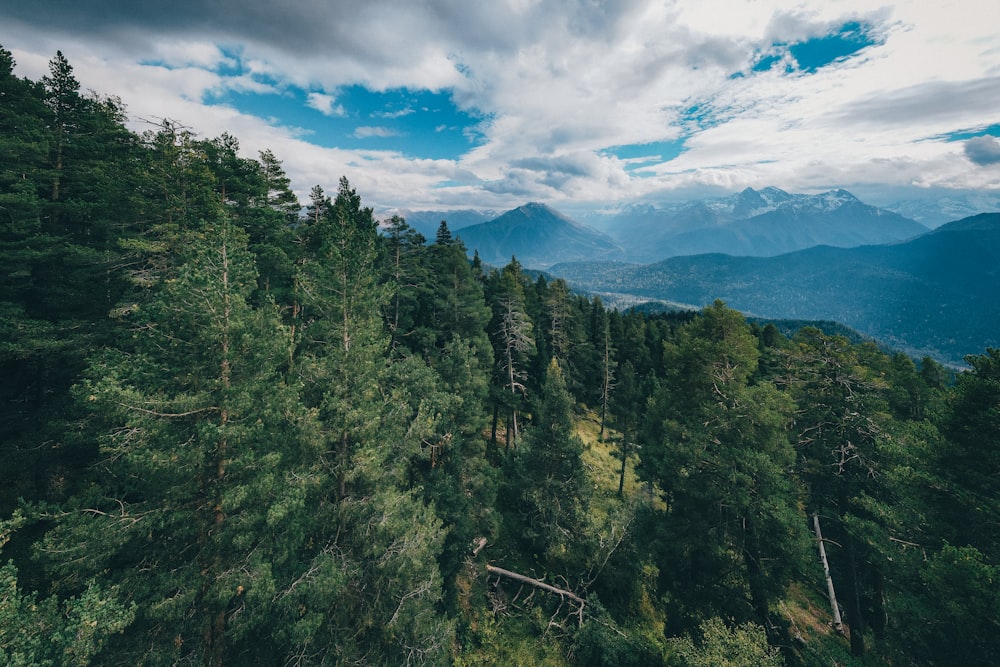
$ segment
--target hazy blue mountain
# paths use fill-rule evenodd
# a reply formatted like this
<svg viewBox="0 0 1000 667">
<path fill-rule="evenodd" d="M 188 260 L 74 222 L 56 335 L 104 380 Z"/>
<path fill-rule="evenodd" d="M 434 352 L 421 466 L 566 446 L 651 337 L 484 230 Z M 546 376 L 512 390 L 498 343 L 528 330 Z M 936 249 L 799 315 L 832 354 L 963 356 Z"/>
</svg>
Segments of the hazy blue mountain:
<svg viewBox="0 0 1000 667">
<path fill-rule="evenodd" d="M 987 212 L 1000 210 L 1000 193 L 972 192 L 958 192 L 947 196 L 899 201 L 882 207 L 916 221 L 930 228 L 935 228 L 947 222 Z"/>
<path fill-rule="evenodd" d="M 758 191 L 750 188 L 728 197 L 658 207 L 646 206 L 627 208 L 605 223 L 608 232 L 625 250 L 629 261 L 648 262 L 669 257 L 717 252 L 740 256 L 767 257 L 820 245 L 845 247 L 892 242 L 912 238 L 926 232 L 928 228 L 898 214 L 865 204 L 843 189 L 815 195 L 790 194 L 772 186 Z"/>
<path fill-rule="evenodd" d="M 615 293 L 701 306 L 719 298 L 747 314 L 771 318 L 838 321 L 895 348 L 917 355 L 927 354 L 946 362 L 960 363 L 963 355 L 981 353 L 988 347 L 1000 347 L 1000 213 L 990 213 L 955 221 L 907 242 L 846 248 L 821 246 L 773 257 L 740 257 L 718 254 L 676 257 L 645 266 L 593 263 L 560 264 L 549 268 L 551 274 L 565 278 L 575 286 L 591 291 Z"/>
<path fill-rule="evenodd" d="M 539 203 L 528 203 L 487 222 L 463 228 L 456 234 L 464 243 L 470 254 L 477 249 L 483 262 L 498 266 L 506 265 L 514 255 L 523 266 L 535 268 L 545 268 L 555 263 L 588 259 L 616 260 L 624 257 L 621 248 L 608 236 L 575 221 L 547 206 Z"/>
<path fill-rule="evenodd" d="M 423 211 L 401 210 L 391 212 L 380 217 L 387 219 L 394 213 L 405 218 L 408 224 L 422 234 L 429 240 L 433 242 L 442 219 L 447 222 L 449 228 L 453 233 L 457 230 L 493 219 L 499 214 L 496 210 L 490 210 L 463 209 L 465 210 L 439 211 Z"/>
</svg>

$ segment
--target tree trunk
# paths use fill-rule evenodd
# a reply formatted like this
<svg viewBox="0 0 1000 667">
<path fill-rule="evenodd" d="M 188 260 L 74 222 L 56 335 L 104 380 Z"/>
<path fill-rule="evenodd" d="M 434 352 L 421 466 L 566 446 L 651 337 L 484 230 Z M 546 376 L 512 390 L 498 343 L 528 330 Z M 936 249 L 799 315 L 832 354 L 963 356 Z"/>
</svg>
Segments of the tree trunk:
<svg viewBox="0 0 1000 667">
<path fill-rule="evenodd" d="M 623 430 L 621 449 L 622 449 L 621 456 L 622 459 L 620 471 L 618 493 L 619 498 L 623 498 L 623 493 L 628 452 L 628 429 L 626 424 Z"/>
<path fill-rule="evenodd" d="M 587 601 L 568 590 L 561 589 L 536 579 L 501 568 L 486 564 L 486 568 L 489 573 L 508 578 L 521 583 L 525 583 L 548 592 L 570 599 L 584 605 Z"/>
<path fill-rule="evenodd" d="M 850 536 L 845 536 L 845 547 L 848 558 L 847 574 L 848 578 L 848 624 L 850 631 L 851 654 L 856 657 L 864 656 L 866 650 L 863 632 L 863 624 L 861 610 L 854 541 Z"/>
<path fill-rule="evenodd" d="M 845 530 L 844 539 L 844 548 L 847 559 L 847 565 L 845 574 L 847 578 L 847 624 L 849 628 L 851 652 L 854 657 L 864 656 L 865 650 L 863 623 L 861 611 L 856 558 L 854 540 Z M 838 494 L 838 508 L 841 515 L 847 514 L 849 504 L 846 486 L 842 480 Z"/>
<path fill-rule="evenodd" d="M 833 619 L 833 626 L 837 632 L 843 634 L 843 624 L 832 578 L 827 557 L 819 520 L 818 513 L 813 512 L 813 521 L 814 531 L 817 539 L 821 562 L 823 567 L 824 573 Z"/>
<path fill-rule="evenodd" d="M 747 574 L 747 579 L 751 600 L 751 605 L 759 621 L 764 628 L 770 643 L 777 644 L 778 640 L 776 629 L 771 621 L 769 610 L 769 597 L 765 581 L 765 575 L 761 566 L 760 550 L 753 524 L 750 518 L 745 518 L 744 523 L 744 538 L 743 559 Z"/>
</svg>

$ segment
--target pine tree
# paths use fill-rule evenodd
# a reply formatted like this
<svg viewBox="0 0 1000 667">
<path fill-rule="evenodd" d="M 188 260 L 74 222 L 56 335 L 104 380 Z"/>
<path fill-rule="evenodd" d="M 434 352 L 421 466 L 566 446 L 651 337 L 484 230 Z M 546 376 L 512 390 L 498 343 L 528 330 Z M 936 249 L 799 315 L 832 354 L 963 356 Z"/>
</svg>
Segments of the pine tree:
<svg viewBox="0 0 1000 667">
<path fill-rule="evenodd" d="M 796 457 L 788 437 L 793 405 L 770 385 L 750 385 L 749 380 L 757 368 L 757 344 L 741 315 L 717 302 L 680 330 L 676 343 L 666 343 L 664 352 L 668 374 L 649 404 L 639 474 L 662 489 L 667 506 L 655 524 L 662 533 L 653 544 L 663 574 L 661 578 L 675 603 L 674 618 L 691 622 L 716 616 L 754 621 L 770 629 L 770 603 L 783 592 L 806 552 L 805 518 L 799 510 L 797 490 L 789 479 Z"/>
<path fill-rule="evenodd" d="M 256 640 L 272 620 L 274 597 L 281 575 L 296 566 L 292 556 L 305 537 L 300 527 L 304 502 L 314 478 L 309 469 L 316 441 L 310 415 L 300 409 L 294 392 L 281 378 L 283 334 L 274 307 L 254 309 L 248 301 L 257 279 L 245 235 L 224 219 L 191 236 L 177 277 L 164 283 L 158 294 L 139 314 L 130 346 L 95 357 L 79 395 L 104 429 L 94 485 L 72 501 L 42 546 L 64 593 L 79 590 L 94 582 L 109 582 L 138 605 L 136 619 L 126 636 L 111 639 L 102 654 L 107 662 L 144 661 L 154 665 L 191 661 L 217 665 L 235 658 L 247 641 Z M 297 521 L 288 516 L 298 507 Z"/>
<path fill-rule="evenodd" d="M 383 241 L 386 265 L 392 294 L 386 318 L 391 336 L 390 347 L 395 351 L 404 340 L 412 350 L 427 347 L 425 342 L 417 340 L 409 341 L 417 334 L 416 327 L 420 302 L 426 299 L 430 278 L 425 261 L 426 251 L 425 246 L 426 238 L 407 224 L 404 218 L 395 214 L 385 223 L 385 237 Z"/>
<path fill-rule="evenodd" d="M 868 621 L 864 612 L 865 580 L 871 580 L 881 586 L 878 558 L 867 546 L 863 527 L 873 518 L 861 500 L 882 497 L 880 452 L 887 435 L 885 424 L 885 403 L 881 395 L 885 383 L 867 368 L 862 359 L 864 347 L 851 345 L 843 336 L 826 336 L 816 328 L 804 328 L 793 339 L 795 357 L 791 392 L 800 407 L 796 422 L 800 473 L 809 490 L 808 509 L 824 522 L 823 533 L 843 546 L 830 558 L 835 580 L 841 580 L 836 592 L 845 601 L 852 653 L 858 657 L 866 651 L 865 637 Z M 881 606 L 882 593 L 873 591 L 871 599 Z M 883 613 L 875 612 L 871 617 L 881 617 Z"/>
<path fill-rule="evenodd" d="M 550 571 L 554 570 L 564 574 L 570 566 L 579 572 L 586 562 L 586 549 L 581 549 L 579 543 L 587 539 L 585 527 L 589 491 L 582 459 L 583 443 L 573 432 L 573 400 L 567 389 L 561 368 L 554 358 L 547 369 L 539 394 L 533 402 L 531 427 L 526 430 L 525 446 L 518 457 L 518 473 L 507 476 L 505 481 L 520 497 L 519 510 L 519 532 L 527 544 L 526 552 L 545 556 L 539 565 Z"/>
<path fill-rule="evenodd" d="M 491 323 L 494 352 L 496 361 L 496 389 L 494 397 L 497 406 L 503 408 L 507 416 L 505 451 L 516 446 L 519 428 L 518 416 L 522 399 L 526 391 L 527 368 L 530 356 L 535 350 L 534 325 L 528 314 L 521 268 L 515 257 L 501 272 L 493 298 L 493 319 Z"/>
<path fill-rule="evenodd" d="M 440 521 L 408 482 L 413 463 L 423 455 L 423 445 L 443 435 L 437 431 L 439 407 L 434 375 L 418 358 L 395 358 L 389 355 L 389 337 L 382 315 L 390 293 L 380 283 L 376 222 L 346 179 L 341 179 L 336 199 L 328 207 L 321 192 L 314 188 L 314 215 L 305 233 L 306 251 L 298 280 L 304 327 L 295 367 L 306 403 L 319 416 L 325 445 L 321 463 L 323 500 L 315 509 L 310 539 L 316 551 L 307 558 L 307 577 L 318 584 L 289 591 L 284 614 L 284 638 L 293 650 L 318 661 L 400 664 L 439 661 L 448 649 L 454 628 L 438 609 L 443 589 L 438 561 L 445 537 Z"/>
<path fill-rule="evenodd" d="M 42 78 L 42 83 L 45 87 L 46 93 L 45 102 L 51 113 L 52 121 L 53 143 L 51 161 L 53 175 L 51 189 L 51 201 L 56 202 L 60 200 L 61 193 L 60 188 L 63 166 L 64 153 L 66 145 L 78 123 L 78 116 L 82 102 L 79 92 L 80 85 L 73 74 L 72 67 L 60 50 L 49 64 L 50 74 Z"/>
<path fill-rule="evenodd" d="M 122 198 L 127 186 L 123 168 L 135 158 L 132 136 L 123 126 L 119 107 L 110 100 L 103 104 L 79 97 L 70 66 L 60 55 L 51 64 L 53 74 L 45 86 L 15 77 L 13 57 L 0 47 L 0 218 L 0 373 L 6 379 L 0 392 L 0 451 L 7 464 L 9 483 L 0 497 L 0 510 L 11 509 L 18 499 L 58 498 L 68 493 L 94 449 L 75 441 L 67 424 L 74 416 L 68 389 L 77 379 L 89 348 L 107 343 L 107 315 L 125 286 L 112 269 L 120 262 L 115 235 L 131 221 L 131 210 Z M 57 172 L 52 166 L 61 159 L 49 151 L 61 141 L 62 167 Z M 64 121 L 57 126 L 54 119 L 57 112 Z M 55 189 L 60 200 L 51 200 Z"/>
</svg>

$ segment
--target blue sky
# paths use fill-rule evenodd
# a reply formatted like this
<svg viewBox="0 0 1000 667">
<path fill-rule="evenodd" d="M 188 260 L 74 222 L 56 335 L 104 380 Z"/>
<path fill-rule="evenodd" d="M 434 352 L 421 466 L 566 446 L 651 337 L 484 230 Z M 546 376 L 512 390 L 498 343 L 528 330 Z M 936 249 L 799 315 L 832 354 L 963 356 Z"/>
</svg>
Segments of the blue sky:
<svg viewBox="0 0 1000 667">
<path fill-rule="evenodd" d="M 177 0 L 170 4 L 106 0 L 94 3 L 0 2 L 0 44 L 14 53 L 20 75 L 39 78 L 58 48 L 67 56 L 84 88 L 124 99 L 136 130 L 167 116 L 206 137 L 231 132 L 249 156 L 268 147 L 280 158 L 301 197 L 316 183 L 331 189 L 343 174 L 376 209 L 508 208 L 530 200 L 576 209 L 690 198 L 771 186 L 809 193 L 843 186 L 872 200 L 1000 189 L 1000 2 L 892 0 L 875 8 L 865 0 L 812 3 L 784 0 L 559 0 L 499 0 L 485 4 L 453 0 L 303 0 L 289 7 L 261 0 Z"/>
<path fill-rule="evenodd" d="M 297 89 L 260 93 L 228 91 L 205 94 L 204 103 L 229 105 L 244 114 L 274 119 L 276 124 L 298 128 L 303 138 L 319 146 L 352 150 L 397 151 L 408 157 L 455 160 L 485 140 L 479 127 L 484 117 L 473 110 L 463 110 L 456 105 L 449 91 L 410 90 L 405 87 L 373 92 L 359 83 L 338 88 L 330 93 Z"/>
</svg>

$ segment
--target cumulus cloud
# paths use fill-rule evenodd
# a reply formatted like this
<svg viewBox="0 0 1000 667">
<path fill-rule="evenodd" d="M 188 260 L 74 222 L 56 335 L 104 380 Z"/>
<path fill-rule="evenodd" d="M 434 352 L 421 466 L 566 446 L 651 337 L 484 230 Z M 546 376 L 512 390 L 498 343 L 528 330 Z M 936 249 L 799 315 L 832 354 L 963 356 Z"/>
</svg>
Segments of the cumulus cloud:
<svg viewBox="0 0 1000 667">
<path fill-rule="evenodd" d="M 618 2 L 530 0 L 472 3 L 461 0 L 309 0 L 278 6 L 271 0 L 177 0 L 171 4 L 110 0 L 87 4 L 37 0 L 0 6 L 0 43 L 15 51 L 20 74 L 38 78 L 57 47 L 66 53 L 85 87 L 121 95 L 137 117 L 168 115 L 209 135 L 230 128 L 245 146 L 273 147 L 300 190 L 347 173 L 366 196 L 394 206 L 465 197 L 468 206 L 516 204 L 518 198 L 646 199 L 687 189 L 776 185 L 787 189 L 850 185 L 833 179 L 867 179 L 864 184 L 974 187 L 990 182 L 978 166 L 997 163 L 997 139 L 984 137 L 964 143 L 965 160 L 944 137 L 992 122 L 1000 101 L 1000 51 L 992 47 L 1000 20 L 1000 3 L 960 0 L 950 4 L 890 0 L 875 11 L 867 0 L 804 5 L 798 0 L 622 0 Z M 308 132 L 276 119 L 257 118 L 203 102 L 217 91 L 293 92 L 307 96 L 306 105 L 332 118 L 349 114 L 336 92 L 344 85 L 379 91 L 394 89 L 447 91 L 460 109 L 481 116 L 473 148 L 455 160 L 421 160 L 405 149 L 406 123 L 419 115 L 406 108 L 373 115 L 372 125 L 354 128 L 354 139 L 398 138 L 396 150 L 358 152 L 310 145 Z M 754 72 L 759 59 L 794 44 L 836 33 L 846 25 L 859 25 L 876 38 L 871 46 L 812 71 L 780 66 Z M 610 157 L 608 148 L 680 140 L 686 145 L 683 154 L 640 166 Z M 461 187 L 441 186 L 456 171 L 464 174 Z"/>
<path fill-rule="evenodd" d="M 327 116 L 345 116 L 346 112 L 342 105 L 336 104 L 336 97 L 331 95 L 316 92 L 312 92 L 307 95 L 306 105 L 318 111 Z"/>
<path fill-rule="evenodd" d="M 975 164 L 981 166 L 1000 164 L 1000 141 L 995 137 L 987 135 L 968 139 L 964 145 L 964 152 L 966 157 Z"/>
</svg>

